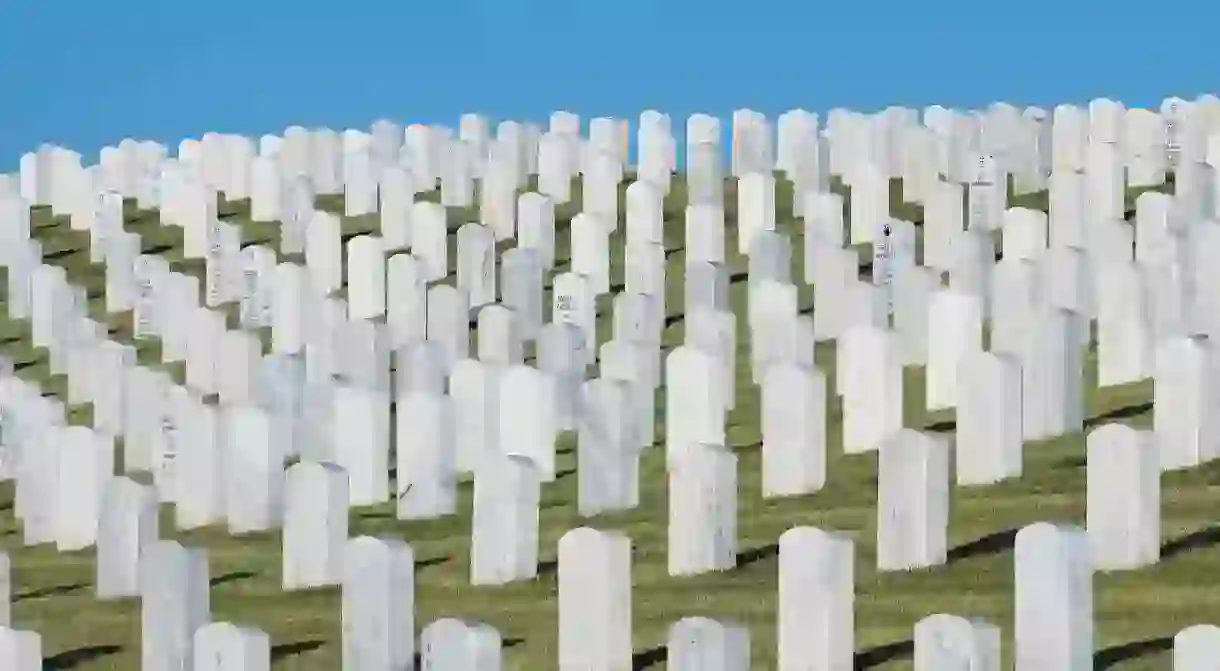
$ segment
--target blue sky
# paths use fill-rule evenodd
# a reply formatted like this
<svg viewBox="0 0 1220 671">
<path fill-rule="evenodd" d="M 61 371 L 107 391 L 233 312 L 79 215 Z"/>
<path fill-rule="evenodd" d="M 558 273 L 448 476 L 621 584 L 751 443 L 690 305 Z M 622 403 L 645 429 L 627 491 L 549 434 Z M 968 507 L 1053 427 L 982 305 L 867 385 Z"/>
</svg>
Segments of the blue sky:
<svg viewBox="0 0 1220 671">
<path fill-rule="evenodd" d="M 544 119 L 553 109 L 566 108 L 584 115 L 635 117 L 650 106 L 680 118 L 697 111 L 723 115 L 744 106 L 772 114 L 797 106 L 820 112 L 836 106 L 873 110 L 890 104 L 979 106 L 995 100 L 1046 105 L 1107 95 L 1133 105 L 1157 104 L 1166 94 L 1190 97 L 1219 87 L 1220 45 L 1213 35 L 1220 8 L 1205 2 L 1179 4 L 1171 15 L 1159 16 L 1150 5 L 1078 0 L 867 2 L 635 0 L 601 3 L 584 0 L 484 0 L 300 2 L 214 0 L 208 3 L 138 0 L 104 1 L 0 0 L 0 171 L 15 170 L 20 153 L 47 141 L 75 148 L 93 161 L 99 148 L 128 136 L 172 143 L 210 130 L 258 135 L 294 124 L 364 128 L 377 118 L 454 124 L 461 112 L 480 112 L 497 119 Z M 1134 43 L 1161 48 L 1128 49 Z"/>
</svg>

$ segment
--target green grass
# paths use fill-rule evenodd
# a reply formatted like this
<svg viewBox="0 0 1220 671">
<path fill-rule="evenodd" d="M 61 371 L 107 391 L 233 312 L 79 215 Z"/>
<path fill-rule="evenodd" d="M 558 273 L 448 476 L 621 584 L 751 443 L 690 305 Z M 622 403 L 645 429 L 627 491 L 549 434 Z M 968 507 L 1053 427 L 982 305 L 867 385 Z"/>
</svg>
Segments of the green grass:
<svg viewBox="0 0 1220 671">
<path fill-rule="evenodd" d="M 832 401 L 828 486 L 812 496 L 763 501 L 760 485 L 759 396 L 749 377 L 746 334 L 739 332 L 738 407 L 730 414 L 727 437 L 739 458 L 739 545 L 743 561 L 736 570 L 694 578 L 671 579 L 666 573 L 666 489 L 662 449 L 651 448 L 641 463 L 641 505 L 634 511 L 585 520 L 576 515 L 573 438 L 560 438 L 558 468 L 562 476 L 542 492 L 540 557 L 547 567 L 536 580 L 502 587 L 474 588 L 468 585 L 470 485 L 462 483 L 458 517 L 440 521 L 398 522 L 391 506 L 351 511 L 351 535 L 386 534 L 402 537 L 414 547 L 417 559 L 416 629 L 441 616 L 467 617 L 491 623 L 504 635 L 507 669 L 538 670 L 556 667 L 557 599 L 553 563 L 559 536 L 582 524 L 625 532 L 634 542 L 634 646 L 641 659 L 657 659 L 669 625 L 683 616 L 731 617 L 749 625 L 754 669 L 773 668 L 777 538 L 790 527 L 806 524 L 849 533 L 856 539 L 856 645 L 861 668 L 909 669 L 913 624 L 922 617 L 939 612 L 986 618 L 1004 627 L 1005 656 L 1011 658 L 1012 534 L 1020 526 L 1045 519 L 1083 525 L 1085 480 L 1083 435 L 1026 445 L 1024 478 L 994 486 L 952 490 L 949 565 L 910 573 L 880 574 L 875 571 L 875 455 L 841 455 L 839 407 Z M 1153 569 L 1096 577 L 1096 630 L 1100 669 L 1168 669 L 1168 638 L 1186 625 L 1220 620 L 1220 588 L 1211 580 L 1220 559 L 1220 528 L 1211 526 L 1220 485 L 1220 466 L 1213 465 L 1164 477 L 1162 513 L 1164 540 L 1174 549 Z M 14 625 L 41 632 L 49 669 L 136 669 L 139 663 L 139 604 L 134 600 L 104 603 L 93 600 L 93 552 L 57 553 L 49 547 L 24 548 L 9 504 L 3 514 L 3 545 L 14 559 Z M 213 618 L 260 627 L 271 635 L 275 670 L 339 670 L 340 607 L 337 589 L 287 594 L 280 590 L 278 533 L 231 538 L 220 528 L 178 534 L 165 510 L 162 534 L 209 550 Z M 68 231 L 67 221 L 36 210 L 34 231 L 51 261 L 68 269 L 71 281 L 88 288 L 98 318 L 104 283 L 100 266 L 88 265 L 88 234 Z M 1106 420 L 1149 426 L 1151 391 L 1149 382 L 1097 392 L 1090 382 L 1087 401 L 1091 426 Z M 682 314 L 684 184 L 678 179 L 667 201 L 668 314 Z M 181 231 L 160 226 L 156 213 L 128 209 L 125 226 L 143 237 L 143 249 L 167 256 L 176 270 L 201 274 L 202 262 L 181 260 Z M 48 376 L 45 353 L 30 348 L 25 323 L 2 323 L 3 351 L 18 363 L 19 374 L 62 396 L 65 380 Z M 779 229 L 793 236 L 793 268 L 804 311 L 812 308 L 812 289 L 801 284 L 802 250 L 798 224 L 789 211 L 791 185 L 781 180 L 777 195 Z M 921 368 L 906 370 L 906 424 L 914 428 L 945 427 L 953 413 L 924 413 Z M 735 252 L 735 188 L 726 185 L 727 246 L 735 310 L 743 315 L 746 261 Z M 278 245 L 276 226 L 248 222 L 248 203 L 221 203 L 222 218 L 242 225 L 245 244 Z M 107 317 L 113 339 L 131 341 L 130 314 Z M 344 219 L 345 238 L 375 229 L 374 217 Z M 893 215 L 918 222 L 921 209 L 902 202 L 895 182 Z M 622 288 L 621 225 L 613 247 L 613 283 Z M 599 342 L 609 337 L 609 295 L 599 302 Z M 149 340 L 140 344 L 140 361 L 152 365 L 159 361 L 159 344 Z M 816 359 L 829 376 L 834 374 L 833 347 L 820 345 Z M 476 212 L 450 209 L 450 229 L 477 219 Z M 682 341 L 683 326 L 680 320 L 664 332 L 667 349 Z M 1045 209 L 1045 194 L 1032 194 L 1011 203 Z M 557 226 L 565 229 L 577 207 L 558 207 Z M 89 407 L 73 407 L 72 422 L 89 423 Z M 566 260 L 568 239 L 556 238 L 556 259 Z M 322 198 L 320 207 L 342 213 L 336 198 Z M 641 663 L 638 668 L 662 669 L 665 662 Z M 181 366 L 167 368 L 181 381 Z M 1086 375 L 1096 376 L 1091 358 Z"/>
</svg>

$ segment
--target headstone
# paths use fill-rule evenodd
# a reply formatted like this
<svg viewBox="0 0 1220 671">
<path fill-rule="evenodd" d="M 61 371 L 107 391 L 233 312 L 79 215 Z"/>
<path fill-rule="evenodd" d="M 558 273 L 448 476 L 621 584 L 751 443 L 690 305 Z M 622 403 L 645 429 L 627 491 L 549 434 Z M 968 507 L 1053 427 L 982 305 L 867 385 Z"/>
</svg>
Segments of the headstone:
<svg viewBox="0 0 1220 671">
<path fill-rule="evenodd" d="M 503 305 L 495 304 L 485 306 L 479 310 L 477 321 L 477 351 L 479 360 L 490 364 L 513 365 L 523 363 L 523 344 L 517 314 L 511 309 Z"/>
<path fill-rule="evenodd" d="M 708 263 L 723 264 L 725 260 L 725 242 L 724 209 L 722 203 L 693 203 L 686 208 L 684 237 L 686 244 L 686 263 Z"/>
<path fill-rule="evenodd" d="M 761 231 L 775 231 L 775 178 L 769 174 L 752 173 L 741 176 L 738 185 L 738 252 L 742 255 L 748 253 L 755 238 Z"/>
<path fill-rule="evenodd" d="M 695 443 L 680 452 L 670 465 L 669 476 L 668 570 L 670 576 L 691 575 L 720 570 L 729 570 L 735 566 L 737 553 L 737 456 L 721 445 Z"/>
<path fill-rule="evenodd" d="M 496 629 L 486 624 L 450 618 L 443 618 L 434 621 L 423 629 L 420 635 L 421 663 L 420 671 L 499 671 L 503 668 L 501 636 Z"/>
<path fill-rule="evenodd" d="M 576 324 L 552 321 L 542 328 L 535 346 L 535 356 L 538 369 L 548 376 L 555 387 L 554 400 L 554 424 L 557 431 L 570 431 L 576 428 L 576 415 L 579 386 L 584 380 L 587 367 L 591 360 L 591 353 L 585 349 L 587 339 Z"/>
<path fill-rule="evenodd" d="M 243 331 L 225 331 L 220 337 L 218 358 L 217 389 L 222 405 L 240 405 L 253 403 L 255 373 L 262 354 L 262 343 L 256 335 Z"/>
<path fill-rule="evenodd" d="M 190 404 L 176 429 L 182 447 L 172 465 L 179 472 L 190 476 L 175 479 L 176 495 L 175 515 L 177 528 L 185 530 L 218 523 L 226 516 L 226 475 L 224 465 L 225 449 L 224 444 L 225 436 L 220 407 L 196 401 Z"/>
<path fill-rule="evenodd" d="M 392 356 L 395 364 L 393 391 L 396 398 L 414 392 L 432 392 L 443 394 L 446 388 L 446 364 L 445 355 L 440 345 L 434 342 L 422 341 L 415 344 L 405 346 L 395 351 Z M 447 373 L 452 376 L 455 371 L 466 362 L 474 360 L 468 359 L 459 359 Z"/>
<path fill-rule="evenodd" d="M 777 637 L 778 654 L 777 669 L 815 669 L 822 670 L 851 669 L 854 656 L 854 544 L 848 536 L 811 527 L 793 527 L 779 537 L 779 567 Z"/>
<path fill-rule="evenodd" d="M 958 388 L 959 367 L 964 357 L 971 353 L 982 351 L 983 315 L 981 301 L 976 296 L 949 289 L 943 289 L 934 293 L 928 306 L 927 364 L 925 370 L 927 410 L 934 411 L 955 407 L 961 395 Z"/>
<path fill-rule="evenodd" d="M 1001 671 L 1001 633 L 999 628 L 985 621 L 968 619 L 947 614 L 933 614 L 922 619 L 915 625 L 914 638 L 915 647 L 914 660 L 915 671 Z"/>
<path fill-rule="evenodd" d="M 1164 339 L 1158 347 L 1155 357 L 1153 426 L 1163 470 L 1175 470 L 1197 466 L 1212 460 L 1220 453 L 1220 426 L 1217 422 L 1218 415 L 1210 409 L 1214 405 L 1217 392 L 1214 372 L 1216 355 L 1212 344 L 1206 337 Z"/>
<path fill-rule="evenodd" d="M 55 422 L 52 426 L 42 427 L 40 432 L 23 443 L 17 466 L 17 490 L 14 496 L 14 511 L 22 521 L 22 533 L 24 544 L 30 546 L 54 541 L 56 522 L 56 505 L 59 469 L 60 435 L 63 431 L 62 422 Z"/>
<path fill-rule="evenodd" d="M 325 295 L 340 288 L 343 280 L 343 264 L 340 220 L 335 215 L 320 211 L 313 214 L 306 230 L 306 241 L 305 248 L 306 266 L 310 274 L 311 286 L 317 291 Z"/>
<path fill-rule="evenodd" d="M 559 541 L 558 556 L 558 603 L 559 613 L 558 668 L 562 671 L 612 671 L 629 668 L 632 663 L 632 613 L 631 540 L 622 534 L 581 527 L 567 532 Z"/>
<path fill-rule="evenodd" d="M 140 560 L 141 636 L 142 669 L 191 669 L 195 631 L 209 622 L 210 612 L 208 560 L 204 550 L 184 547 L 176 541 L 159 541 L 149 546 Z"/>
<path fill-rule="evenodd" d="M 692 445 L 701 443 L 720 444 L 724 442 L 726 406 L 722 389 L 722 369 L 713 356 L 690 346 L 680 346 L 670 351 L 665 360 L 666 460 L 671 469 L 678 457 Z"/>
<path fill-rule="evenodd" d="M 362 235 L 351 239 L 347 244 L 347 278 L 348 318 L 354 320 L 379 318 L 385 315 L 387 303 L 387 274 L 385 245 L 383 238 L 367 235 Z"/>
<path fill-rule="evenodd" d="M 102 600 L 137 596 L 140 589 L 140 570 L 141 558 L 158 539 L 158 503 L 155 487 L 144 485 L 125 477 L 113 477 L 107 484 L 103 497 L 102 514 L 99 520 L 95 585 L 97 598 Z"/>
<path fill-rule="evenodd" d="M 343 669 L 351 671 L 382 671 L 413 668 L 415 649 L 414 613 L 415 609 L 415 558 L 411 547 L 399 539 L 363 536 L 346 541 L 342 587 L 342 651 Z"/>
<path fill-rule="evenodd" d="M 543 270 L 536 250 L 515 248 L 506 251 L 501 258 L 501 278 L 500 283 L 502 304 L 514 310 L 517 316 L 522 339 L 528 341 L 535 340 L 543 324 L 542 281 Z"/>
<path fill-rule="evenodd" d="M 336 585 L 342 581 L 344 548 L 348 538 L 348 506 L 349 498 L 347 474 L 338 466 L 328 463 L 299 462 L 287 470 L 285 489 L 285 517 L 283 533 L 282 570 L 282 587 L 286 591 Z"/>
<path fill-rule="evenodd" d="M 413 224 L 411 249 L 414 256 L 418 258 L 421 265 L 422 277 L 426 283 L 442 279 L 448 275 L 448 234 L 445 208 L 437 203 L 425 202 L 418 202 L 413 205 L 411 217 Z"/>
<path fill-rule="evenodd" d="M 557 433 L 555 380 L 549 375 L 529 366 L 518 365 L 505 368 L 500 381 L 499 408 L 499 440 L 504 454 L 521 456 L 531 460 L 543 482 L 552 482 L 555 478 L 555 438 Z"/>
<path fill-rule="evenodd" d="M 379 232 L 388 249 L 398 250 L 410 246 L 412 225 L 411 216 L 413 209 L 415 192 L 413 180 L 408 170 L 398 165 L 390 165 L 381 172 L 379 194 Z"/>
<path fill-rule="evenodd" d="M 497 295 L 497 285 L 495 240 L 490 228 L 474 223 L 469 223 L 460 227 L 457 232 L 457 288 L 467 297 L 469 309 L 473 309 L 496 302 Z"/>
<path fill-rule="evenodd" d="M 656 423 L 655 412 L 656 394 L 647 359 L 651 356 L 649 344 L 613 339 L 602 344 L 599 351 L 599 374 L 602 378 L 626 383 L 630 386 L 629 401 L 633 406 L 635 415 L 633 433 L 639 440 L 639 447 L 647 447 L 653 444 L 656 438 Z"/>
<path fill-rule="evenodd" d="M 586 382 L 582 387 L 578 415 L 577 469 L 578 512 L 583 516 L 592 516 L 605 511 L 631 509 L 638 504 L 639 441 L 633 432 L 638 422 L 630 398 L 631 390 L 629 384 L 600 378 Z"/>
<path fill-rule="evenodd" d="M 532 578 L 537 575 L 539 531 L 540 476 L 538 467 L 527 457 L 509 455 L 488 460 L 475 472 L 470 559 L 470 584 L 475 585 L 496 585 Z"/>
<path fill-rule="evenodd" d="M 673 671 L 747 671 L 750 667 L 749 631 L 737 622 L 719 621 L 701 617 L 688 617 L 679 621 L 670 628 L 667 639 L 667 668 Z"/>
<path fill-rule="evenodd" d="M 461 291 L 451 286 L 441 284 L 432 286 L 427 293 L 426 306 L 427 340 L 439 344 L 446 357 L 446 370 L 459 359 L 468 357 L 469 352 L 470 330 L 469 313 L 467 299 Z"/>
<path fill-rule="evenodd" d="M 552 322 L 572 324 L 578 328 L 583 338 L 583 352 L 592 352 L 596 345 L 596 313 L 595 294 L 589 276 L 568 272 L 554 277 L 553 286 Z"/>
<path fill-rule="evenodd" d="M 422 266 L 417 258 L 409 254 L 399 253 L 390 257 L 387 266 L 386 293 L 387 301 L 386 322 L 389 328 L 391 345 L 395 348 L 424 341 L 426 334 L 426 290 Z"/>
<path fill-rule="evenodd" d="M 1158 451 L 1151 432 L 1138 430 L 1119 424 L 1108 424 L 1092 430 L 1087 437 L 1087 530 L 1092 553 L 1093 567 L 1101 571 L 1135 569 L 1154 564 L 1159 560 L 1161 535 L 1160 530 L 1161 474 Z"/>
<path fill-rule="evenodd" d="M 226 408 L 224 422 L 226 430 L 224 442 L 226 478 L 226 516 L 229 532 L 235 534 L 265 531 L 281 526 L 283 520 L 284 488 L 284 455 L 281 451 L 282 445 L 273 437 L 270 419 L 264 410 L 252 406 Z"/>
<path fill-rule="evenodd" d="M 12 671 L 40 671 L 44 668 L 42 652 L 41 636 L 37 632 L 11 629 L 6 626 L 0 626 L 0 668 Z"/>
<path fill-rule="evenodd" d="M 1022 403 L 1023 437 L 1027 440 L 1045 439 L 1082 430 L 1084 417 L 1083 349 L 1080 345 L 1080 330 L 1082 321 L 1076 313 L 1061 309 L 1043 309 L 1033 314 L 1021 353 L 1023 394 Z"/>
<path fill-rule="evenodd" d="M 84 549 L 95 544 L 98 538 L 99 522 L 103 513 L 104 493 L 107 482 L 114 474 L 114 444 L 112 438 L 81 426 L 69 426 L 59 433 L 57 492 L 55 508 L 55 540 L 57 549 L 61 552 Z"/>
<path fill-rule="evenodd" d="M 1015 543 L 1015 615 L 1014 620 L 1015 670 L 1020 671 L 1039 671 L 1043 669 L 1093 669 L 1094 635 L 1092 570 L 1089 546 L 1085 532 L 1075 528 L 1044 523 L 1037 523 L 1023 528 L 1017 533 Z"/>
<path fill-rule="evenodd" d="M 836 384 L 843 397 L 843 446 L 846 453 L 860 453 L 877 450 L 883 441 L 902 428 L 903 398 L 903 384 L 901 351 L 896 335 L 890 330 L 864 325 L 850 328 L 839 341 L 839 354 L 837 358 Z"/>
<path fill-rule="evenodd" d="M 820 371 L 790 363 L 771 366 L 764 376 L 762 384 L 762 475 L 764 496 L 786 496 L 808 494 L 821 489 L 826 479 L 826 378 Z"/>
<path fill-rule="evenodd" d="M 12 582 L 11 561 L 7 553 L 0 553 L 0 627 L 6 627 L 11 626 L 12 622 L 11 610 L 12 600 Z"/>
<path fill-rule="evenodd" d="M 330 444 L 333 453 L 333 461 L 348 473 L 350 502 L 353 506 L 376 505 L 390 500 L 389 470 L 390 422 L 390 403 L 385 394 L 351 386 L 341 385 L 335 388 L 331 401 Z"/>
<path fill-rule="evenodd" d="M 1214 666 L 1217 659 L 1220 659 L 1220 627 L 1208 624 L 1201 624 L 1188 627 L 1178 632 L 1173 638 L 1173 671 L 1206 671 Z"/>
<path fill-rule="evenodd" d="M 454 445 L 456 468 L 459 473 L 470 473 L 475 471 L 481 461 L 489 455 L 500 454 L 499 433 L 499 383 L 502 367 L 470 359 L 463 359 L 454 365 L 449 378 L 449 393 L 453 407 L 454 423 Z M 442 393 L 443 389 L 437 388 L 436 393 Z"/>
<path fill-rule="evenodd" d="M 396 405 L 396 457 L 397 519 L 432 519 L 452 515 L 457 511 L 455 424 L 454 411 L 450 397 L 436 393 L 414 392 L 398 398 Z"/>
<path fill-rule="evenodd" d="M 554 203 L 547 196 L 537 193 L 524 193 L 518 197 L 518 218 L 517 249 L 527 249 L 535 251 L 542 268 L 550 270 L 554 266 L 555 244 L 555 228 Z M 566 186 L 569 182 L 569 177 L 564 177 L 561 182 Z"/>
<path fill-rule="evenodd" d="M 237 626 L 226 622 L 215 622 L 201 627 L 194 632 L 194 644 L 193 671 L 269 671 L 271 666 L 271 649 L 269 636 L 264 632 L 255 628 Z"/>
<path fill-rule="evenodd" d="M 878 478 L 877 566 L 879 571 L 907 570 L 944 564 L 947 556 L 947 530 L 949 518 L 949 450 L 943 438 L 910 429 L 903 429 L 887 438 L 880 447 Z"/>
</svg>

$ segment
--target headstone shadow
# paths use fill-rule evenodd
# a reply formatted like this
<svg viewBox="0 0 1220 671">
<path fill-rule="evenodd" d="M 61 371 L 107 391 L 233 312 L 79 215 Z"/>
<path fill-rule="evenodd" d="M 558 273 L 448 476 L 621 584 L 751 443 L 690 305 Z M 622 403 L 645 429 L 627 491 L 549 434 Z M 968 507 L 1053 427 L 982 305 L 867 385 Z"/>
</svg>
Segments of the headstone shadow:
<svg viewBox="0 0 1220 671">
<path fill-rule="evenodd" d="M 855 654 L 853 666 L 854 671 L 861 671 L 883 665 L 897 660 L 912 658 L 914 653 L 914 640 L 907 640 L 882 645 L 867 649 Z"/>
<path fill-rule="evenodd" d="M 1220 544 L 1220 526 L 1211 526 L 1184 535 L 1166 542 L 1161 547 L 1161 558 L 1166 559 L 1196 550 L 1205 549 Z"/>
<path fill-rule="evenodd" d="M 1124 662 L 1173 649 L 1173 637 L 1161 637 L 1140 641 L 1136 641 L 1106 648 L 1095 653 L 1094 658 L 1095 671 L 1103 671 Z"/>
<path fill-rule="evenodd" d="M 13 596 L 13 602 L 19 602 L 25 600 L 43 598 L 53 596 L 66 595 L 86 588 L 91 585 L 87 582 L 77 582 L 79 583 L 64 584 L 35 589 Z"/>
<path fill-rule="evenodd" d="M 83 647 L 65 651 L 43 659 L 43 668 L 47 671 L 62 671 L 68 669 L 72 669 L 91 661 L 120 652 L 122 648 L 116 645 L 98 645 Z"/>
<path fill-rule="evenodd" d="M 743 568 L 764 560 L 778 556 L 779 552 L 779 545 L 775 543 L 746 550 L 737 554 L 736 563 L 736 568 Z"/>
<path fill-rule="evenodd" d="M 1147 413 L 1153 409 L 1155 403 L 1151 402 L 1147 402 L 1129 405 L 1114 409 L 1107 412 L 1085 420 L 1084 425 L 1086 429 L 1115 420 L 1127 419 Z"/>
<path fill-rule="evenodd" d="M 233 571 L 210 579 L 209 582 L 210 587 L 217 587 L 229 583 L 252 578 L 256 576 L 255 572 L 245 571 Z"/>
<path fill-rule="evenodd" d="M 666 662 L 668 661 L 668 648 L 664 645 L 660 645 L 643 651 L 634 653 L 632 657 L 632 671 L 641 671 Z"/>
<path fill-rule="evenodd" d="M 279 660 L 313 651 L 325 646 L 325 641 L 317 639 L 308 640 L 272 646 L 270 653 L 271 660 L 274 662 Z"/>
<path fill-rule="evenodd" d="M 947 562 L 952 563 L 972 558 L 988 556 L 1004 553 L 1013 550 L 1018 529 L 1014 528 L 998 532 L 995 532 L 952 548 L 947 552 Z"/>
</svg>

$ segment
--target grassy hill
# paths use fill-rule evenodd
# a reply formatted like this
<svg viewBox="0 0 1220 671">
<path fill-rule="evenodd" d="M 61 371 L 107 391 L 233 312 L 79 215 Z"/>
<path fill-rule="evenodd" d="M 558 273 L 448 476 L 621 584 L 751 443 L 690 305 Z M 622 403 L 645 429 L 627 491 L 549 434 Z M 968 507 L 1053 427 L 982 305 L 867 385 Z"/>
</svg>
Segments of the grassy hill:
<svg viewBox="0 0 1220 671">
<path fill-rule="evenodd" d="M 666 484 L 662 449 L 649 449 L 641 463 L 641 505 L 634 511 L 586 520 L 577 516 L 574 438 L 561 437 L 558 480 L 542 491 L 540 575 L 536 581 L 495 588 L 468 586 L 470 485 L 462 483 L 458 517 L 442 521 L 398 522 L 391 506 L 351 511 L 351 534 L 392 534 L 411 542 L 417 556 L 416 629 L 440 616 L 470 617 L 494 625 L 505 638 L 506 669 L 554 669 L 557 656 L 556 543 L 565 531 L 583 524 L 625 532 L 633 540 L 634 642 L 638 669 L 663 669 L 666 627 L 685 615 L 732 617 L 749 625 L 754 669 L 773 669 L 777 538 L 791 526 L 810 525 L 848 532 L 857 540 L 856 641 L 858 669 L 910 669 L 912 627 L 919 618 L 939 612 L 987 618 L 1004 627 L 1005 656 L 1011 658 L 1012 544 L 1017 528 L 1042 519 L 1084 525 L 1085 462 L 1082 434 L 1025 445 L 1025 475 L 1018 482 L 952 491 L 949 564 L 935 569 L 884 575 L 875 571 L 876 455 L 843 456 L 840 450 L 839 404 L 831 402 L 828 485 L 815 495 L 764 502 L 760 487 L 759 396 L 749 377 L 743 319 L 739 321 L 738 407 L 729 416 L 728 440 L 739 457 L 739 560 L 737 570 L 696 578 L 670 578 L 666 573 Z M 1220 587 L 1211 579 L 1220 563 L 1220 526 L 1213 526 L 1220 487 L 1220 465 L 1165 476 L 1162 509 L 1165 559 L 1156 568 L 1096 578 L 1097 669 L 1168 669 L 1170 637 L 1186 625 L 1220 620 Z M 106 603 L 93 600 L 93 552 L 57 553 L 50 547 L 22 548 L 9 483 L 0 493 L 2 542 L 13 559 L 14 626 L 41 632 L 48 669 L 137 669 L 139 664 L 139 604 L 134 600 Z M 271 635 L 275 669 L 332 671 L 341 668 L 339 590 L 281 593 L 279 534 L 230 537 L 220 528 L 177 534 L 165 510 L 162 535 L 209 549 L 213 618 L 260 627 Z M 70 231 L 66 220 L 36 209 L 33 229 L 48 262 L 66 267 L 71 281 L 88 289 L 96 317 L 102 318 L 103 269 L 88 263 L 88 234 Z M 684 183 L 678 178 L 666 202 L 669 322 L 663 344 L 669 349 L 681 342 Z M 1116 421 L 1143 427 L 1151 423 L 1151 383 L 1097 391 L 1088 383 L 1088 424 Z M 14 360 L 19 376 L 39 381 L 46 392 L 64 396 L 65 379 L 48 375 L 45 352 L 30 347 L 27 323 L 0 321 L 3 353 Z M 182 231 L 161 226 L 156 212 L 137 211 L 129 201 L 125 227 L 142 235 L 144 252 L 164 254 L 178 271 L 202 274 L 202 262 L 181 260 Z M 906 369 L 907 426 L 952 432 L 952 413 L 924 413 L 922 369 Z M 241 224 L 245 244 L 278 245 L 276 225 L 248 221 L 248 202 L 222 202 L 222 219 Z M 789 212 L 791 185 L 780 179 L 777 197 L 779 229 L 793 237 L 793 277 L 802 278 L 800 224 Z M 746 262 L 728 245 L 734 309 L 744 315 Z M 113 339 L 131 342 L 131 315 L 106 316 Z M 376 230 L 375 217 L 344 218 L 344 238 Z M 612 244 L 612 282 L 622 288 L 622 225 Z M 920 207 L 901 203 L 899 184 L 893 184 L 894 216 L 919 222 Z M 735 186 L 726 184 L 727 240 L 735 240 Z M 816 360 L 828 375 L 834 375 L 834 348 L 821 345 Z M 148 340 L 139 346 L 142 363 L 159 363 L 159 344 Z M 450 230 L 477 218 L 477 212 L 450 209 Z M 1013 198 L 1011 204 L 1045 209 L 1045 193 Z M 600 341 L 609 333 L 609 296 L 599 303 Z M 565 229 L 579 208 L 570 204 L 556 211 L 557 229 Z M 555 236 L 560 270 L 568 256 L 566 234 Z M 90 407 L 72 407 L 73 422 L 89 423 Z M 318 207 L 342 214 L 341 201 L 324 196 Z M 800 285 L 801 307 L 812 310 L 812 287 Z M 182 367 L 168 366 L 181 381 Z M 1085 375 L 1095 378 L 1091 359 Z M 872 255 L 861 249 L 862 265 Z"/>
</svg>

